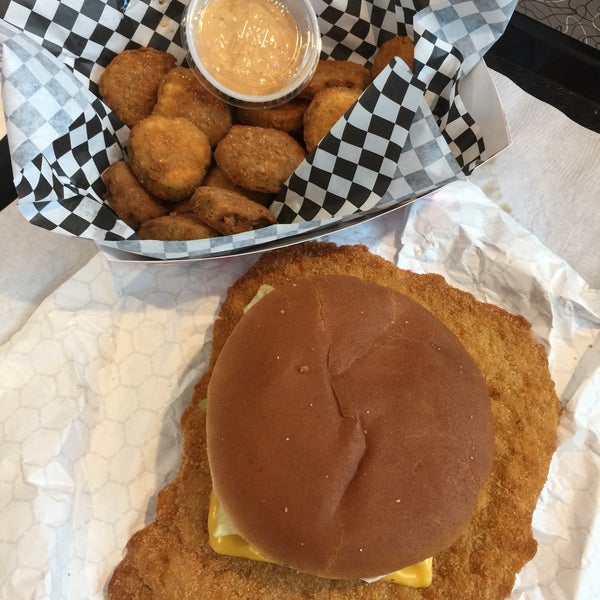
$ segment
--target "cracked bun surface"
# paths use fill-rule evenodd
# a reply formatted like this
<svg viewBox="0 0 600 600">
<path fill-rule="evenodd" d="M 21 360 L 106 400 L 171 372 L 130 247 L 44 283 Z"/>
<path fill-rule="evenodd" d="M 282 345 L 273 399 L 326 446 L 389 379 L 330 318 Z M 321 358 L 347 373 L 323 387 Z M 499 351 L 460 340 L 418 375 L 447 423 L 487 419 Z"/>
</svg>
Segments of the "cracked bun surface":
<svg viewBox="0 0 600 600">
<path fill-rule="evenodd" d="M 480 490 L 490 474 L 494 449 L 493 420 L 489 395 L 480 371 L 459 340 L 439 319 L 406 295 L 351 275 L 329 274 L 302 278 L 276 288 L 247 311 L 230 335 L 217 360 L 208 386 L 207 447 L 215 495 L 240 534 L 271 559 L 306 573 L 332 578 L 377 577 L 423 560 L 449 546 L 469 525 Z"/>
<path fill-rule="evenodd" d="M 503 600 L 511 594 L 517 572 L 536 554 L 537 544 L 532 531 L 532 517 L 556 447 L 558 422 L 561 409 L 549 371 L 546 348 L 533 338 L 530 324 L 521 316 L 511 314 L 494 305 L 477 301 L 473 295 L 449 285 L 439 274 L 416 274 L 398 267 L 360 245 L 340 246 L 323 242 L 308 242 L 262 254 L 255 264 L 228 289 L 214 324 L 205 370 L 181 419 L 183 442 L 181 462 L 173 480 L 158 492 L 156 512 L 150 523 L 130 536 L 124 556 L 115 569 L 107 586 L 109 600 L 136 600 L 184 598 L 212 599 L 309 600 Z M 414 589 L 379 580 L 368 584 L 361 580 L 330 579 L 304 574 L 279 565 L 218 554 L 210 547 L 206 521 L 213 487 L 206 449 L 206 412 L 204 408 L 208 385 L 221 350 L 243 316 L 245 308 L 263 284 L 279 289 L 293 280 L 323 274 L 343 274 L 358 277 L 410 296 L 444 323 L 463 344 L 484 376 L 492 407 L 495 443 L 493 469 L 480 494 L 470 524 L 453 544 L 433 556 L 433 582 L 428 588 Z M 239 372 L 241 378 L 252 374 Z"/>
</svg>

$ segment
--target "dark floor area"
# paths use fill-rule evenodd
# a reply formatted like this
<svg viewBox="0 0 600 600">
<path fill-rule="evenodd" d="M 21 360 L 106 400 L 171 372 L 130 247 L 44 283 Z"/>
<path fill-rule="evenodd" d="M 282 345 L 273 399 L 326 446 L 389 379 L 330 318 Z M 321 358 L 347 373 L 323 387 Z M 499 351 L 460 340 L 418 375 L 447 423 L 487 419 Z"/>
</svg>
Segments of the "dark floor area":
<svg viewBox="0 0 600 600">
<path fill-rule="evenodd" d="M 507 76 L 531 95 L 556 107 L 574 121 L 596 132 L 600 132 L 600 51 L 546 26 L 522 14 L 515 12 L 504 34 L 486 55 L 485 60 L 489 67 Z"/>
</svg>

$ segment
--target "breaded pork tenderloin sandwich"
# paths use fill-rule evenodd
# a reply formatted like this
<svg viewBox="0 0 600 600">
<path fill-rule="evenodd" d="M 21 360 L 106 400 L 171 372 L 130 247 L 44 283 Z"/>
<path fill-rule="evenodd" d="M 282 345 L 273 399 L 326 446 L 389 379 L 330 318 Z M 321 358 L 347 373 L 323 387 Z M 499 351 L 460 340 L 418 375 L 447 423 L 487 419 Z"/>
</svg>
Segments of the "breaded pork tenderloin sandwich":
<svg viewBox="0 0 600 600">
<path fill-rule="evenodd" d="M 448 285 L 439 275 L 414 275 L 359 247 L 313 242 L 265 254 L 228 292 L 214 327 L 211 360 L 182 419 L 184 442 L 182 461 L 174 481 L 160 492 L 156 520 L 131 538 L 123 561 L 118 565 L 109 584 L 109 598 L 320 599 L 464 598 L 478 600 L 507 598 L 520 568 L 536 553 L 530 520 L 555 447 L 559 407 L 543 347 L 533 340 L 528 322 Z"/>
<path fill-rule="evenodd" d="M 480 489 L 489 475 L 493 454 L 493 426 L 489 396 L 480 372 L 460 342 L 442 322 L 408 296 L 357 277 L 335 273 L 301 278 L 274 289 L 247 311 L 230 335 L 217 360 L 208 387 L 207 435 L 208 455 L 216 498 L 237 532 L 269 559 L 321 577 L 350 579 L 379 577 L 425 560 L 451 544 L 469 524 Z"/>
</svg>

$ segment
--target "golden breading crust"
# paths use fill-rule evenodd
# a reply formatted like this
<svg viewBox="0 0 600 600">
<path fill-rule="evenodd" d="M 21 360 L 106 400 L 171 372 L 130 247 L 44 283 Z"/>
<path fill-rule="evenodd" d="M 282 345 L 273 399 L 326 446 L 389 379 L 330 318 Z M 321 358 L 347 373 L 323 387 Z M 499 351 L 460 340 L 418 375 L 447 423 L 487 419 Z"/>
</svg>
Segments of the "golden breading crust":
<svg viewBox="0 0 600 600">
<path fill-rule="evenodd" d="M 182 461 L 175 479 L 159 493 L 156 520 L 130 539 L 125 557 L 115 570 L 108 587 L 110 600 L 185 598 L 288 600 L 310 599 L 315 600 L 411 600 L 424 599 L 499 600 L 508 597 L 517 571 L 534 556 L 537 547 L 531 531 L 532 512 L 546 479 L 549 463 L 555 448 L 560 408 L 550 376 L 544 348 L 533 340 L 528 322 L 493 305 L 477 302 L 472 295 L 449 286 L 440 275 L 420 275 L 401 270 L 361 246 L 342 246 L 313 242 L 264 254 L 256 264 L 229 289 L 213 331 L 212 352 L 207 371 L 197 385 L 193 400 L 181 419 L 184 442 Z M 211 483 L 205 444 L 205 416 L 198 405 L 205 396 L 211 370 L 222 346 L 261 284 L 279 285 L 299 277 L 319 273 L 347 273 L 384 285 L 411 296 L 438 317 L 457 335 L 482 371 L 490 394 L 495 424 L 495 458 L 491 476 L 481 492 L 472 524 L 451 547 L 434 557 L 433 583 L 429 588 L 413 589 L 382 582 L 368 584 L 358 581 L 335 581 L 299 574 L 285 567 L 217 555 L 208 546 L 206 521 Z"/>
<path fill-rule="evenodd" d="M 147 193 L 132 172 L 129 166 L 123 159 L 114 163 L 103 172 L 102 177 L 107 189 L 107 201 L 118 216 L 133 229 L 137 229 L 140 225 L 146 221 L 160 217 L 168 213 L 167 207 Z"/>
<path fill-rule="evenodd" d="M 154 107 L 160 82 L 167 73 L 175 67 L 175 57 L 169 53 L 151 48 L 144 47 L 135 49 L 126 50 L 118 54 L 107 66 L 101 77 L 99 84 L 99 93 L 103 100 L 117 115 L 124 123 L 131 127 L 140 120 L 150 115 Z"/>
<path fill-rule="evenodd" d="M 369 69 L 362 65 L 351 61 L 343 60 L 320 60 L 313 76 L 305 88 L 300 92 L 299 98 L 312 99 L 319 90 L 328 87 L 345 87 L 358 88 L 363 90 L 371 83 L 372 77 Z"/>
<path fill-rule="evenodd" d="M 277 129 L 240 125 L 234 125 L 219 143 L 214 152 L 214 158 L 217 164 L 234 184 L 249 190 L 271 193 L 276 193 L 306 156 L 305 150 L 288 134 Z"/>
<path fill-rule="evenodd" d="M 218 165 L 214 165 L 207 174 L 203 183 L 204 186 L 217 187 L 235 191 L 242 194 L 264 206 L 268 206 L 271 202 L 273 198 L 272 194 L 264 192 L 259 192 L 245 189 L 240 186 L 235 185 Z"/>
<path fill-rule="evenodd" d="M 304 126 L 303 135 L 307 152 L 311 152 L 334 125 L 356 101 L 363 91 L 357 88 L 335 87 L 329 87 L 321 90 L 315 95 L 304 114 Z"/>
<path fill-rule="evenodd" d="M 414 45 L 412 39 L 407 36 L 397 36 L 385 42 L 378 48 L 374 57 L 371 72 L 374 79 L 380 73 L 395 56 L 399 57 L 405 61 L 412 71 L 414 64 Z"/>
<path fill-rule="evenodd" d="M 166 201 L 179 201 L 188 198 L 202 182 L 211 163 L 211 150 L 208 138 L 205 134 L 187 119 L 180 117 L 169 118 L 155 115 L 151 115 L 137 123 L 131 130 L 128 147 L 129 163 L 132 171 L 146 190 L 157 198 Z"/>
<path fill-rule="evenodd" d="M 213 148 L 232 126 L 232 118 L 230 108 L 205 88 L 192 70 L 184 67 L 175 67 L 163 79 L 158 90 L 157 101 L 152 114 L 170 117 L 183 117 L 188 119 L 206 134 Z"/>
<path fill-rule="evenodd" d="M 303 124 L 303 115 L 308 105 L 308 99 L 294 98 L 280 105 L 264 109 L 256 108 L 238 108 L 236 112 L 237 120 L 240 124 L 249 125 L 279 129 L 293 135 L 301 131 Z"/>
<path fill-rule="evenodd" d="M 138 236 L 142 239 L 166 240 L 173 241 L 203 239 L 220 235 L 217 231 L 213 229 L 203 222 L 192 213 L 182 213 L 180 214 L 171 214 L 163 216 L 144 222 L 138 230 Z"/>
<path fill-rule="evenodd" d="M 218 187 L 202 186 L 196 190 L 191 199 L 191 203 L 194 214 L 202 221 L 223 235 L 231 235 L 267 226 L 276 223 L 276 218 L 269 209 L 236 191 Z"/>
</svg>

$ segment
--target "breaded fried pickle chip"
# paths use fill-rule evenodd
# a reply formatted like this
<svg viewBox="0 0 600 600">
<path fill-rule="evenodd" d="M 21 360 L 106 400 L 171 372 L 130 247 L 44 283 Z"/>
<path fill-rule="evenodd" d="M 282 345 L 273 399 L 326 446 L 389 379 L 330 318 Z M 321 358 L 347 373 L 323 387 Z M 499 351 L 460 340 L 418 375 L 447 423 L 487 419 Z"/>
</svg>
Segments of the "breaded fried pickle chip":
<svg viewBox="0 0 600 600">
<path fill-rule="evenodd" d="M 412 39 L 407 36 L 396 36 L 382 44 L 378 49 L 373 60 L 373 64 L 371 69 L 372 77 L 375 78 L 387 65 L 395 56 L 399 57 L 407 63 L 408 67 L 412 70 L 414 65 L 414 45 Z"/>
<path fill-rule="evenodd" d="M 217 146 L 214 153 L 215 161 L 233 183 L 249 190 L 271 193 L 276 193 L 306 156 L 305 150 L 288 134 L 277 129 L 238 125 L 234 125 Z"/>
<path fill-rule="evenodd" d="M 303 123 L 303 115 L 308 105 L 308 99 L 295 98 L 280 105 L 273 107 L 260 109 L 252 108 L 237 108 L 237 119 L 240 124 L 272 128 L 279 129 L 288 133 L 293 134 L 298 132 L 302 129 Z"/>
<path fill-rule="evenodd" d="M 255 202 L 238 192 L 217 187 L 202 186 L 196 190 L 191 200 L 194 214 L 202 221 L 224 235 L 230 235 L 263 227 L 275 223 L 276 219 L 272 212 L 262 205 Z"/>
<path fill-rule="evenodd" d="M 192 402 L 181 419 L 184 441 L 181 464 L 173 481 L 159 493 L 155 520 L 129 540 L 126 555 L 114 572 L 108 587 L 109 600 L 164 598 L 295 600 L 504 600 L 510 593 L 517 573 L 536 553 L 536 543 L 532 535 L 531 520 L 555 448 L 560 407 L 548 369 L 548 361 L 544 348 L 534 340 L 527 321 L 490 304 L 479 302 L 470 294 L 448 285 L 440 275 L 411 273 L 369 252 L 365 246 L 337 246 L 325 243 L 307 243 L 263 254 L 256 264 L 229 289 L 212 333 L 212 352 L 207 372 L 197 385 Z M 495 456 L 491 476 L 481 492 L 472 522 L 455 544 L 433 557 L 433 582 L 429 588 L 415 589 L 384 582 L 367 583 L 354 580 L 332 580 L 300 574 L 290 568 L 217 554 L 209 546 L 206 522 L 212 485 L 206 449 L 206 415 L 201 408 L 215 361 L 230 334 L 262 283 L 276 287 L 304 276 L 330 273 L 353 275 L 406 294 L 433 313 L 458 337 L 481 371 L 491 398 L 495 435 Z"/>
<path fill-rule="evenodd" d="M 219 166 L 215 164 L 209 171 L 203 183 L 204 186 L 217 187 L 235 191 L 264 206 L 268 206 L 272 200 L 273 195 L 269 193 L 244 189 L 244 188 L 233 183 Z"/>
<path fill-rule="evenodd" d="M 184 214 L 172 214 L 156 218 L 145 222 L 138 230 L 138 236 L 142 239 L 148 239 L 172 241 L 202 239 L 217 236 L 219 233 L 204 223 L 192 213 L 186 213 Z"/>
<path fill-rule="evenodd" d="M 150 115 L 156 102 L 159 85 L 164 76 L 175 66 L 175 57 L 169 53 L 151 48 L 142 48 L 126 50 L 117 55 L 108 65 L 102 75 L 99 84 L 99 92 L 103 100 L 117 115 L 129 128 L 142 119 Z"/>
<path fill-rule="evenodd" d="M 312 78 L 305 88 L 300 92 L 299 97 L 303 98 L 312 99 L 319 90 L 329 87 L 340 87 L 357 88 L 363 90 L 370 84 L 372 80 L 370 70 L 360 64 L 351 61 L 341 60 L 320 60 L 316 70 Z"/>
<path fill-rule="evenodd" d="M 346 111 L 351 107 L 363 91 L 357 88 L 335 87 L 328 87 L 319 91 L 312 100 L 304 114 L 304 141 L 307 151 L 311 152 L 323 137 Z"/>
<path fill-rule="evenodd" d="M 173 118 L 158 116 L 150 116 L 137 123 L 131 130 L 128 147 L 130 165 L 133 172 L 146 190 L 161 200 L 170 201 L 178 201 L 189 197 L 202 182 L 211 163 L 211 147 L 207 136 L 187 119 L 179 117 Z"/>
<path fill-rule="evenodd" d="M 152 114 L 169 117 L 184 117 L 188 119 L 207 135 L 212 148 L 222 138 L 232 125 L 232 120 L 230 108 L 206 89 L 191 69 L 182 67 L 176 67 L 165 76 L 160 85 L 156 103 Z"/>
<path fill-rule="evenodd" d="M 108 203 L 118 216 L 133 229 L 137 229 L 141 223 L 167 214 L 168 210 L 165 206 L 150 195 L 140 184 L 125 161 L 120 160 L 110 166 L 101 176 L 106 186 Z"/>
</svg>

